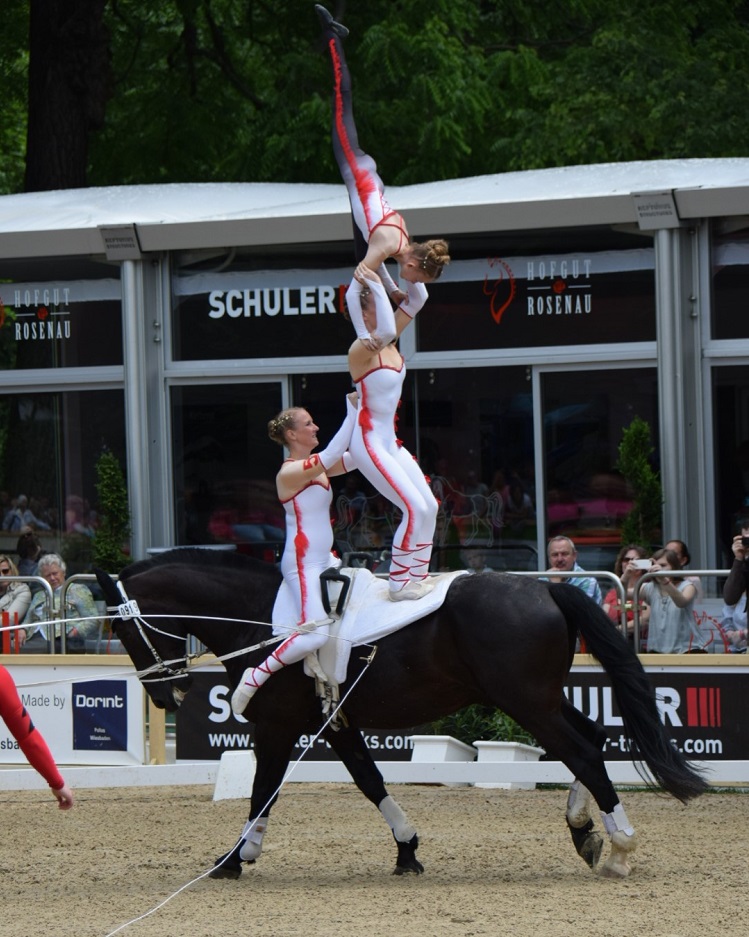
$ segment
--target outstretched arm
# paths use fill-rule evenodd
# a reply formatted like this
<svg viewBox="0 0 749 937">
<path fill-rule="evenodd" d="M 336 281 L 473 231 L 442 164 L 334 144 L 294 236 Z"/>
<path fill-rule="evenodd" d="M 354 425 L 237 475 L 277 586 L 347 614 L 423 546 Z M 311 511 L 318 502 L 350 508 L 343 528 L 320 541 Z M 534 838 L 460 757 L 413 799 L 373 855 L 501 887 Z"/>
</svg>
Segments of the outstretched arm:
<svg viewBox="0 0 749 937">
<path fill-rule="evenodd" d="M 20 698 L 12 676 L 6 668 L 0 666 L 0 715 L 31 765 L 39 772 L 52 789 L 62 809 L 67 809 L 74 804 L 72 792 L 67 788 L 51 753 L 41 733 L 37 730 Z"/>
<path fill-rule="evenodd" d="M 329 470 L 331 474 L 339 474 L 337 467 L 348 447 L 354 429 L 357 412 L 357 394 L 351 391 L 346 398 L 347 413 L 344 420 L 337 432 L 326 448 L 319 453 L 313 453 L 305 459 L 297 459 L 284 463 L 277 477 L 277 491 L 281 500 L 287 500 L 292 497 L 311 481 Z"/>
</svg>

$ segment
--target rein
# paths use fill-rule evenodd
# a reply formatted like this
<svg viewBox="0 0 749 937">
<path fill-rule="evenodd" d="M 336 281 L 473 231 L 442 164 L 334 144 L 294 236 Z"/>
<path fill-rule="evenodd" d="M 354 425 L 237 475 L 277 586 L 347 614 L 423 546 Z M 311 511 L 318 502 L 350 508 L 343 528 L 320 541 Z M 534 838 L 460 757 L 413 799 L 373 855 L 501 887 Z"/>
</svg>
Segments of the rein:
<svg viewBox="0 0 749 937">
<path fill-rule="evenodd" d="M 189 672 L 189 664 L 203 656 L 206 652 L 187 654 L 174 660 L 164 661 L 148 636 L 147 631 L 180 641 L 184 641 L 186 637 L 158 628 L 142 617 L 136 600 L 129 599 L 121 582 L 117 581 L 116 585 L 124 601 L 119 606 L 108 606 L 106 610 L 123 620 L 133 620 L 144 643 L 154 660 L 154 665 L 139 672 L 138 676 L 142 683 L 166 682 L 186 676 Z M 276 644 L 284 640 L 286 636 L 277 636 L 257 643 L 216 657 L 221 662 Z M 272 627 L 268 622 L 243 620 L 243 623 L 260 624 Z M 164 615 L 151 617 L 171 618 L 175 616 Z M 205 616 L 179 616 L 201 619 Z M 184 665 L 176 669 L 172 665 L 181 663 Z M 150 673 L 159 675 L 149 679 Z M 240 621 L 237 619 L 220 619 L 231 621 Z"/>
</svg>

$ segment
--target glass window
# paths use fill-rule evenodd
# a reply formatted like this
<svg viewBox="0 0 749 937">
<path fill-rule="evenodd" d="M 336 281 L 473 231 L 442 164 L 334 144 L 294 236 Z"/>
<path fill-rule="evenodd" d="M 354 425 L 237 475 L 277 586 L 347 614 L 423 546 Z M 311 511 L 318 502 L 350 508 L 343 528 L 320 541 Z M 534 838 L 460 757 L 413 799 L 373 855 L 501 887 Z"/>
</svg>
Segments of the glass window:
<svg viewBox="0 0 749 937">
<path fill-rule="evenodd" d="M 617 470 L 618 450 L 624 428 L 637 416 L 649 423 L 656 467 L 658 462 L 657 375 L 654 368 L 548 372 L 542 375 L 542 399 L 544 434 L 545 483 L 547 506 L 547 531 L 548 535 L 563 534 L 574 540 L 578 550 L 580 565 L 591 569 L 612 569 L 620 544 L 620 530 L 623 519 L 632 507 L 632 493 L 628 483 Z"/>
<path fill-rule="evenodd" d="M 0 497 L 2 501 L 2 535 L 4 551 L 13 553 L 21 527 L 28 525 L 37 529 L 45 551 L 60 553 L 67 562 L 69 574 L 88 571 L 91 558 L 91 540 L 97 525 L 96 463 L 105 447 L 117 456 L 124 472 L 126 468 L 123 393 L 117 389 L 8 395 L 0 396 Z M 21 495 L 26 499 L 25 509 L 19 511 Z"/>
<path fill-rule="evenodd" d="M 734 534 L 739 532 L 736 524 L 742 517 L 749 516 L 749 376 L 745 367 L 715 367 L 712 372 L 713 396 L 714 447 L 718 544 L 714 561 L 719 568 L 730 568 L 733 558 L 730 547 Z"/>
<path fill-rule="evenodd" d="M 749 338 L 749 320 L 746 315 L 746 309 L 749 302 L 749 230 L 740 231 L 734 231 L 727 235 L 716 235 L 713 240 L 712 255 L 712 332 L 715 339 Z"/>
<path fill-rule="evenodd" d="M 119 264 L 77 260 L 63 261 L 46 260 L 42 261 L 3 261 L 0 265 L 0 370 L 83 367 L 123 364 Z"/>
<path fill-rule="evenodd" d="M 281 408 L 281 383 L 271 382 L 224 385 L 175 386 L 171 390 L 177 541 L 181 545 L 223 543 L 244 545 L 245 551 L 272 559 L 284 538 L 284 515 L 277 498 L 274 482 L 283 451 L 267 437 L 267 423 Z"/>
<path fill-rule="evenodd" d="M 429 477 L 440 503 L 432 564 L 433 569 L 476 567 L 537 569 L 535 545 L 536 533 L 531 387 L 527 368 L 503 368 L 412 370 L 407 373 L 397 425 L 398 435 Z M 392 537 L 400 519 L 395 508 L 374 490 L 358 471 L 333 479 L 333 516 L 337 550 L 342 554 L 363 551 L 379 559 L 379 570 L 387 570 Z M 344 396 L 351 386 L 348 374 L 301 375 L 292 379 L 292 400 L 306 407 L 320 427 L 319 437 L 323 447 L 339 426 L 345 413 Z M 505 506 L 510 490 L 513 494 L 513 508 Z"/>
</svg>

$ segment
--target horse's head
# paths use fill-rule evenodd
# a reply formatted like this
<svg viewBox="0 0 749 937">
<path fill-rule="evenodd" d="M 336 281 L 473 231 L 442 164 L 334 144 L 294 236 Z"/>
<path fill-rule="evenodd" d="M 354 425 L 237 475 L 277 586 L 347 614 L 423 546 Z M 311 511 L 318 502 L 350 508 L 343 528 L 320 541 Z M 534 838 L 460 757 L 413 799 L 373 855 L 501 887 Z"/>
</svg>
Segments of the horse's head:
<svg viewBox="0 0 749 937">
<path fill-rule="evenodd" d="M 187 671 L 186 645 L 187 635 L 184 621 L 168 612 L 160 602 L 149 599 L 142 589 L 138 588 L 138 578 L 131 580 L 134 586 L 120 589 L 106 573 L 96 569 L 97 578 L 107 600 L 113 632 L 122 643 L 138 671 L 139 679 L 156 707 L 172 712 L 177 710 L 191 686 L 192 678 Z"/>
<path fill-rule="evenodd" d="M 233 658 L 226 669 L 238 669 L 237 678 L 246 664 L 238 661 L 237 652 L 269 636 L 268 623 L 282 574 L 272 565 L 232 552 L 179 548 L 133 564 L 122 571 L 118 585 L 102 570 L 94 570 L 109 606 L 113 628 L 139 671 L 141 682 L 156 706 L 173 712 L 178 708 L 193 681 L 186 671 L 186 641 L 192 634 L 220 659 Z M 261 621 L 247 622 L 246 616 L 251 609 Z M 128 608 L 128 600 L 136 605 Z"/>
</svg>

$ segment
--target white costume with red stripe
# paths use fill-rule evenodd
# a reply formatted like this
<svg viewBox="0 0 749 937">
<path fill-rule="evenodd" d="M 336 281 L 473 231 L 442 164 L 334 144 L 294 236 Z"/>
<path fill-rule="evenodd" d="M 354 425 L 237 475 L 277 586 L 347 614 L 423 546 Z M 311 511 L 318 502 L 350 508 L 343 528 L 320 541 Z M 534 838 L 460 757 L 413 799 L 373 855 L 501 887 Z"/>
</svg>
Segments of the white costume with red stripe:
<svg viewBox="0 0 749 937">
<path fill-rule="evenodd" d="M 283 502 L 286 521 L 286 537 L 281 569 L 285 580 L 296 599 L 296 620 L 288 622 L 290 635 L 258 666 L 247 668 L 231 698 L 232 711 L 241 714 L 254 694 L 273 673 L 290 664 L 298 662 L 321 647 L 329 637 L 327 625 L 332 622 L 322 603 L 320 574 L 332 565 L 331 551 L 333 540 L 330 511 L 332 493 L 329 479 L 323 474 L 313 479 L 292 497 Z M 330 469 L 341 458 L 347 471 L 352 467 L 345 454 L 357 413 L 347 399 L 347 416 L 335 437 L 323 452 L 311 457 Z M 313 623 L 311 630 L 293 630 L 305 623 Z"/>
<path fill-rule="evenodd" d="M 399 591 L 410 581 L 421 581 L 427 577 L 430 562 L 438 505 L 421 470 L 413 457 L 396 438 L 395 417 L 406 372 L 405 363 L 401 357 L 399 370 L 381 363 L 362 376 L 356 385 L 359 395 L 359 415 L 349 448 L 357 467 L 376 489 L 402 510 L 403 516 L 394 536 L 390 578 L 391 591 Z"/>
</svg>

